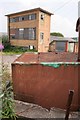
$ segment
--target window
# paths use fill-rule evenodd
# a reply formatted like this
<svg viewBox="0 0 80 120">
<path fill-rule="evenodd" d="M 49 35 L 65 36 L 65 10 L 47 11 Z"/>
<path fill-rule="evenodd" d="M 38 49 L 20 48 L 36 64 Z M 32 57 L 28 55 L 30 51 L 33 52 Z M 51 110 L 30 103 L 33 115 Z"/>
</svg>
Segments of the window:
<svg viewBox="0 0 80 120">
<path fill-rule="evenodd" d="M 36 33 L 35 28 L 31 28 L 27 29 L 29 30 L 29 41 L 31 39 L 32 40 L 36 39 Z"/>
<path fill-rule="evenodd" d="M 28 14 L 28 19 L 31 20 L 35 20 L 36 18 L 36 14 L 30 14 L 29 16 Z"/>
<path fill-rule="evenodd" d="M 31 20 L 31 15 L 29 15 L 29 20 Z"/>
<path fill-rule="evenodd" d="M 10 39 L 15 39 L 15 29 L 13 28 L 11 29 L 10 30 Z"/>
<path fill-rule="evenodd" d="M 17 22 L 19 21 L 19 17 L 14 18 L 16 23 Z"/>
<path fill-rule="evenodd" d="M 10 22 L 15 22 L 15 18 L 10 18 Z"/>
<path fill-rule="evenodd" d="M 44 13 L 42 13 L 41 16 L 41 20 L 44 20 Z"/>
<path fill-rule="evenodd" d="M 36 38 L 36 28 L 15 28 L 17 29 L 12 28 L 11 30 L 10 28 L 10 38 L 13 39 L 18 39 L 31 40 L 35 40 Z"/>
<path fill-rule="evenodd" d="M 56 51 L 65 51 L 66 47 L 66 42 L 56 42 Z"/>
<path fill-rule="evenodd" d="M 29 44 L 29 49 L 32 50 L 34 49 L 34 46 L 30 45 Z"/>
<path fill-rule="evenodd" d="M 19 21 L 23 21 L 24 20 L 24 16 L 20 16 L 19 19 Z"/>
<path fill-rule="evenodd" d="M 23 29 L 19 29 L 19 39 L 24 39 L 24 29 L 22 28 Z"/>
<path fill-rule="evenodd" d="M 40 34 L 40 42 L 43 43 L 44 37 L 44 33 L 42 31 Z"/>
<path fill-rule="evenodd" d="M 10 18 L 10 22 L 18 22 L 19 21 L 19 17 L 14 17 L 16 18 Z"/>
<path fill-rule="evenodd" d="M 36 14 L 31 14 L 23 16 L 12 18 L 10 18 L 10 22 L 15 22 L 27 20 L 35 20 L 36 18 Z"/>
<path fill-rule="evenodd" d="M 19 29 L 17 28 L 11 28 L 10 31 L 10 39 L 19 39 Z"/>
<path fill-rule="evenodd" d="M 40 39 L 43 40 L 44 38 L 44 33 L 42 31 L 40 34 Z"/>
<path fill-rule="evenodd" d="M 31 40 L 35 40 L 36 38 L 36 28 L 25 28 L 24 31 L 24 39 Z"/>
</svg>

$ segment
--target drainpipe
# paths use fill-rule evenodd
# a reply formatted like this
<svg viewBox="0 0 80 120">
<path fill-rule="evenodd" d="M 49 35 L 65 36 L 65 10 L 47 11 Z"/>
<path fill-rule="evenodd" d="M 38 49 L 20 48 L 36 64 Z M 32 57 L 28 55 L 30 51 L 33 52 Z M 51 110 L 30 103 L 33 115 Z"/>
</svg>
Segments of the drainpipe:
<svg viewBox="0 0 80 120">
<path fill-rule="evenodd" d="M 78 57 L 77 62 L 80 62 L 80 17 L 79 17 L 76 24 L 76 32 L 78 32 Z"/>
</svg>

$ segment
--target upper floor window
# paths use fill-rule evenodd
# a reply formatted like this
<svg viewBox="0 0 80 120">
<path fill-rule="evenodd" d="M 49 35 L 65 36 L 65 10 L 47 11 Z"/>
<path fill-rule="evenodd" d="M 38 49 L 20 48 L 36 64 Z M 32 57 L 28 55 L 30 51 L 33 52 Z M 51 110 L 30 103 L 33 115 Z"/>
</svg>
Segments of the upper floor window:
<svg viewBox="0 0 80 120">
<path fill-rule="evenodd" d="M 10 18 L 10 22 L 15 22 L 27 20 L 35 20 L 36 18 L 36 14 L 28 14 L 30 15 L 26 15 L 13 18 Z"/>
<path fill-rule="evenodd" d="M 44 13 L 41 13 L 41 20 L 44 20 Z"/>
<path fill-rule="evenodd" d="M 19 21 L 23 21 L 24 20 L 24 16 L 20 16 L 19 19 Z"/>
<path fill-rule="evenodd" d="M 17 17 L 13 18 L 10 18 L 10 22 L 18 22 L 19 20 L 19 18 Z"/>
<path fill-rule="evenodd" d="M 35 20 L 36 18 L 36 14 L 30 14 L 29 16 L 29 20 Z"/>
<path fill-rule="evenodd" d="M 15 18 L 10 18 L 10 22 L 15 22 Z"/>
</svg>

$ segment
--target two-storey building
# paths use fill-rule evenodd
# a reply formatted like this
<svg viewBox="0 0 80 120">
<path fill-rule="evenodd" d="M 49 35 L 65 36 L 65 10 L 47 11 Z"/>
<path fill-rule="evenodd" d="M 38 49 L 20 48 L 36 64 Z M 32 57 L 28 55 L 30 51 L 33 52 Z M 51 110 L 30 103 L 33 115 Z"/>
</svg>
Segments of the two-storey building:
<svg viewBox="0 0 80 120">
<path fill-rule="evenodd" d="M 28 10 L 15 13 L 6 15 L 8 18 L 8 32 L 9 40 L 12 46 L 20 46 L 27 47 L 29 49 L 35 49 L 39 52 L 47 52 L 49 50 L 50 36 L 50 21 L 52 13 L 49 12 L 40 8 L 36 8 L 34 9 Z"/>
</svg>

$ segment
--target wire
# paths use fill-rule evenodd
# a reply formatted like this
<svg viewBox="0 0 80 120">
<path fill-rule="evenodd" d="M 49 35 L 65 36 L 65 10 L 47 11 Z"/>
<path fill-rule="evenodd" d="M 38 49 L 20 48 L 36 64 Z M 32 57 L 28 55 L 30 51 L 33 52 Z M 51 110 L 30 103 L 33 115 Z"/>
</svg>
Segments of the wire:
<svg viewBox="0 0 80 120">
<path fill-rule="evenodd" d="M 70 0 L 66 2 L 58 8 L 53 11 L 55 12 L 61 9 L 66 5 L 70 3 L 72 0 Z"/>
</svg>

